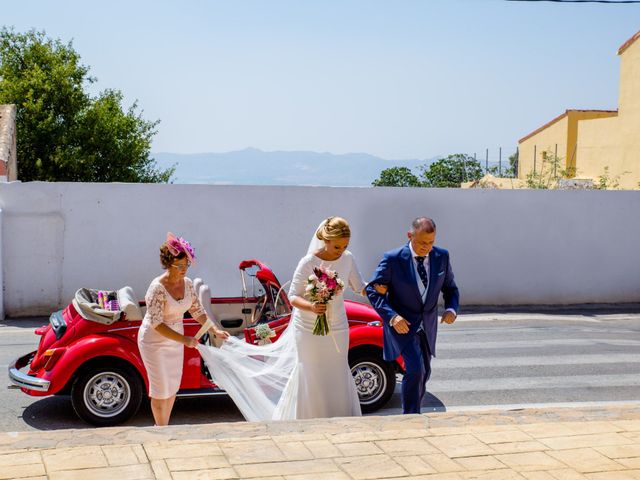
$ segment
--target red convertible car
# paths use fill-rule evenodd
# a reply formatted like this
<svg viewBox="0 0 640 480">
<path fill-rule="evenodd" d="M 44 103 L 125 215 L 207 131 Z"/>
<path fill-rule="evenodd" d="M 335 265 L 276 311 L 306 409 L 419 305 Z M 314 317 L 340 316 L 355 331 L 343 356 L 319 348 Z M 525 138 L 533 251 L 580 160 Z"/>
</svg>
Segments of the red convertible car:
<svg viewBox="0 0 640 480">
<path fill-rule="evenodd" d="M 86 311 L 86 305 L 76 299 L 64 309 L 53 313 L 48 324 L 35 330 L 40 339 L 38 349 L 17 359 L 9 367 L 9 376 L 12 384 L 31 396 L 70 395 L 73 408 L 82 419 L 95 425 L 106 426 L 116 425 L 135 415 L 148 392 L 148 381 L 137 345 L 137 335 L 143 314 L 144 302 L 137 302 L 129 289 L 135 302 L 108 323 Z M 291 306 L 283 287 L 269 268 L 258 260 L 248 260 L 241 263 L 242 297 L 212 298 L 208 287 L 196 278 L 194 285 L 203 305 L 225 330 L 250 342 L 256 342 L 255 327 L 266 322 L 277 334 L 275 342 L 290 320 Z M 383 361 L 382 354 L 383 337 L 380 318 L 371 306 L 346 300 L 346 307 L 350 330 L 349 363 L 357 388 L 363 412 L 373 412 L 380 408 L 389 400 L 395 389 L 395 373 L 402 370 L 402 364 Z M 178 396 L 220 395 L 226 393 L 214 384 L 207 368 L 196 349 L 185 349 L 183 375 Z M 186 335 L 194 336 L 201 326 L 186 313 L 184 322 Z M 212 340 L 206 334 L 200 341 L 206 343 Z"/>
</svg>

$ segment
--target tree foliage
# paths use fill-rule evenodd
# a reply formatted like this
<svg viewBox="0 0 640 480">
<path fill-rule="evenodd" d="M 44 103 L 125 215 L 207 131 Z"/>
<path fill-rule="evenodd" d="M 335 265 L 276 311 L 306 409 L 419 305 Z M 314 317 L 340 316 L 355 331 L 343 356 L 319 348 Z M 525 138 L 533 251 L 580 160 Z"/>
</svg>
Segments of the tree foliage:
<svg viewBox="0 0 640 480">
<path fill-rule="evenodd" d="M 539 170 L 532 171 L 526 175 L 526 187 L 532 189 L 548 189 L 557 188 L 560 180 L 566 178 L 571 178 L 576 174 L 568 169 L 563 168 L 563 158 L 556 155 L 549 151 L 543 151 L 541 165 Z"/>
<path fill-rule="evenodd" d="M 412 187 L 418 187 L 422 186 L 420 181 L 416 175 L 412 173 L 408 167 L 392 167 L 383 170 L 380 174 L 380 177 L 372 182 L 372 186 Z"/>
<path fill-rule="evenodd" d="M 480 179 L 483 175 L 482 167 L 480 163 L 471 156 L 464 154 L 453 154 L 441 159 L 440 159 L 429 165 L 420 166 L 422 172 L 421 177 L 424 185 L 428 187 L 441 188 L 459 188 L 461 183 Z"/>
<path fill-rule="evenodd" d="M 44 32 L 15 33 L 13 29 L 1 28 L 0 33 L 0 102 L 17 104 L 17 136 L 18 179 L 25 181 L 39 180 L 48 181 L 80 181 L 169 182 L 175 168 L 159 169 L 150 154 L 151 141 L 156 132 L 157 122 L 143 119 L 136 102 L 125 112 L 122 93 L 116 90 L 106 90 L 93 97 L 85 89 L 96 81 L 89 73 L 89 68 L 81 63 L 80 57 L 71 44 L 48 38 Z"/>
</svg>

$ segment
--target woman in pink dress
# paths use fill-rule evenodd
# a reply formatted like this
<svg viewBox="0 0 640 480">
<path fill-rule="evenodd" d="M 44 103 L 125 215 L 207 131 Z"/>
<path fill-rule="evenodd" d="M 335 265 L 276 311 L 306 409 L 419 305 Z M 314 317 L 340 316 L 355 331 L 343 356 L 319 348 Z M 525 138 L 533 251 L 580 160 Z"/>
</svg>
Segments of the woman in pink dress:
<svg viewBox="0 0 640 480">
<path fill-rule="evenodd" d="M 155 425 L 164 426 L 168 424 L 175 398 L 181 382 L 184 352 L 184 347 L 195 348 L 198 344 L 198 339 L 184 335 L 183 316 L 187 310 L 198 323 L 203 324 L 207 321 L 207 316 L 200 303 L 193 286 L 192 280 L 186 277 L 187 270 L 195 258 L 194 250 L 186 240 L 169 233 L 165 242 L 160 248 L 160 262 L 166 272 L 152 281 L 145 296 L 147 310 L 138 333 L 138 345 L 149 381 L 149 393 Z M 227 338 L 229 334 L 214 327 L 211 334 L 221 338 Z"/>
</svg>

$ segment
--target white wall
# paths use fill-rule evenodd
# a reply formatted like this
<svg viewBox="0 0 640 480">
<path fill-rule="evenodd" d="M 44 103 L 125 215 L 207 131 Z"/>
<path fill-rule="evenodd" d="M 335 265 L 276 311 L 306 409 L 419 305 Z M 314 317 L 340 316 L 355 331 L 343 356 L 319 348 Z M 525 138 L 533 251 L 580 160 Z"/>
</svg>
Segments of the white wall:
<svg viewBox="0 0 640 480">
<path fill-rule="evenodd" d="M 168 230 L 188 238 L 196 248 L 198 262 L 188 275 L 202 277 L 210 284 L 215 295 L 240 295 L 238 264 L 242 259 L 257 258 L 269 264 L 282 282 L 288 281 L 316 226 L 325 216 L 340 215 L 350 220 L 353 235 L 350 247 L 366 279 L 373 273 L 382 252 L 405 243 L 409 222 L 418 215 L 431 215 L 438 224 L 437 244 L 450 250 L 463 304 L 558 304 L 640 302 L 640 191 L 564 191 L 287 187 L 243 186 L 23 183 L 0 184 L 0 198 L 4 286 L 4 310 L 8 316 L 44 314 L 69 302 L 78 287 L 112 289 L 128 284 L 142 297 L 150 280 L 161 273 L 157 251 Z"/>
</svg>

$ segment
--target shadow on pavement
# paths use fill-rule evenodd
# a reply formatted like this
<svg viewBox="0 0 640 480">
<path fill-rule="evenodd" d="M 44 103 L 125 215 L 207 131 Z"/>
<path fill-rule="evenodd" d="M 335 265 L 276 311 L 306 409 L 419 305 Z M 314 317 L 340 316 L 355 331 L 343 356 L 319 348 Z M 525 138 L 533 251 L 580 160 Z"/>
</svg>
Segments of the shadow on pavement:
<svg viewBox="0 0 640 480">
<path fill-rule="evenodd" d="M 49 317 L 28 317 L 30 318 L 10 319 L 0 320 L 0 328 L 5 327 L 17 328 L 29 330 L 30 329 L 34 329 L 40 327 L 49 323 Z"/>
<path fill-rule="evenodd" d="M 211 397 L 177 398 L 171 418 L 171 425 L 182 425 L 245 421 L 229 397 L 222 396 Z M 41 399 L 29 405 L 23 410 L 22 419 L 31 428 L 38 430 L 78 429 L 94 428 L 94 426 L 86 423 L 76 415 L 69 396 L 54 396 Z M 119 426 L 150 426 L 154 424 L 148 400 L 144 401 L 138 413 L 131 419 Z"/>
</svg>

